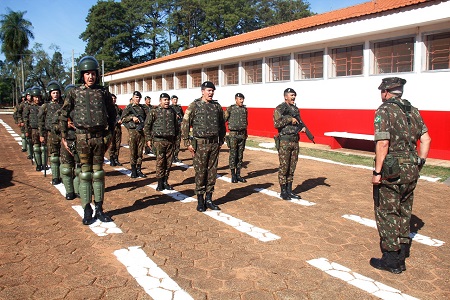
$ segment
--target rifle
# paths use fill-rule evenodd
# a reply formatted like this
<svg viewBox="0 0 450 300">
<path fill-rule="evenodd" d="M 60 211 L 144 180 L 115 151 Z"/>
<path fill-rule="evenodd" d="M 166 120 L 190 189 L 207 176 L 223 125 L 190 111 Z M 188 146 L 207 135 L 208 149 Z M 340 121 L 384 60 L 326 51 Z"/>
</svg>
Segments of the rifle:
<svg viewBox="0 0 450 300">
<path fill-rule="evenodd" d="M 30 150 L 33 154 L 33 157 L 31 159 L 31 164 L 34 165 L 34 156 L 35 156 L 33 147 L 32 146 L 32 142 L 30 137 L 26 137 L 27 139 L 29 149 L 32 149 Z"/>
<path fill-rule="evenodd" d="M 145 119 L 137 113 L 133 106 L 131 104 L 131 109 L 136 117 L 138 118 L 139 122 L 136 126 L 136 130 L 138 131 L 142 131 L 144 129 L 145 123 Z"/>
<path fill-rule="evenodd" d="M 48 158 L 47 155 L 47 149 L 46 144 L 43 144 L 42 148 L 41 146 L 41 151 L 43 151 L 44 157 L 43 165 L 44 171 L 44 177 L 46 177 L 47 163 Z"/>
<path fill-rule="evenodd" d="M 307 127 L 302 121 L 300 118 L 300 116 L 292 115 L 293 114 L 286 110 L 289 109 L 287 105 L 286 104 L 284 112 L 288 112 L 286 113 L 296 119 L 298 123 L 297 126 L 296 134 L 300 133 L 304 127 L 305 129 L 305 133 L 310 141 L 312 141 L 315 145 L 314 137 L 313 135 Z"/>
</svg>

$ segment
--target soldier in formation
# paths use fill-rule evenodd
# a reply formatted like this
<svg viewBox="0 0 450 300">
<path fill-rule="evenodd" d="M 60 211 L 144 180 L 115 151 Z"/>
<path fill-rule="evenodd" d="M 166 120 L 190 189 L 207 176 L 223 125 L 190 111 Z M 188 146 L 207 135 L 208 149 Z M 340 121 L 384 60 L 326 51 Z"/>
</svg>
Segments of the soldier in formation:
<svg viewBox="0 0 450 300">
<path fill-rule="evenodd" d="M 235 104 L 228 107 L 224 113 L 224 118 L 225 122 L 228 122 L 228 128 L 230 132 L 227 138 L 227 143 L 230 149 L 229 154 L 229 165 L 232 176 L 231 183 L 243 182 L 247 181 L 241 177 L 240 172 L 242 167 L 243 157 L 247 136 L 248 117 L 247 108 L 243 105 L 245 96 L 241 93 L 237 93 L 235 96 Z"/>
<path fill-rule="evenodd" d="M 25 129 L 22 118 L 23 110 L 24 106 L 27 105 L 27 93 L 25 90 L 21 95 L 21 100 L 19 104 L 15 107 L 13 116 L 15 121 L 15 124 L 17 124 L 21 131 L 21 140 L 22 152 L 26 152 L 27 150 L 27 142 L 25 133 Z"/>
<path fill-rule="evenodd" d="M 406 80 L 398 77 L 383 78 L 378 88 L 381 92 L 382 103 L 375 113 L 374 125 L 375 131 L 374 137 L 375 143 L 375 168 L 373 172 L 372 183 L 374 187 L 374 204 L 375 216 L 380 239 L 380 244 L 382 255 L 380 259 L 372 258 L 369 263 L 375 268 L 388 271 L 397 274 L 406 270 L 405 260 L 409 256 L 410 242 L 410 223 L 414 194 L 420 171 L 425 163 L 430 147 L 431 139 L 426 126 L 418 110 L 407 100 L 402 98 L 403 90 Z M 420 153 L 418 153 L 416 147 L 420 140 Z"/>
<path fill-rule="evenodd" d="M 178 98 L 176 95 L 172 95 L 171 100 L 171 106 L 174 110 L 176 112 L 177 126 L 177 135 L 175 138 L 175 143 L 173 157 L 173 161 L 179 163 L 181 162 L 178 157 L 179 151 L 180 151 L 181 135 L 181 125 L 184 115 L 183 109 L 182 109 L 181 105 L 178 104 Z"/>
<path fill-rule="evenodd" d="M 152 149 L 152 141 L 151 139 L 147 141 L 146 142 L 144 148 L 144 154 L 148 155 L 153 154 Z M 144 101 L 145 102 L 144 105 L 148 112 L 150 112 L 153 107 L 151 104 L 151 97 L 149 96 L 145 96 Z M 148 142 L 150 142 L 149 144 L 148 146 Z"/>
<path fill-rule="evenodd" d="M 42 100 L 41 91 L 39 87 L 33 87 L 30 92 L 32 99 L 32 103 L 24 107 L 23 118 L 26 130 L 26 135 L 29 139 L 28 147 L 31 148 L 31 153 L 32 159 L 34 159 L 36 163 L 36 171 L 40 171 L 44 169 L 43 163 L 40 138 L 39 131 L 39 125 L 38 116 L 40 107 Z"/>
<path fill-rule="evenodd" d="M 112 98 L 116 112 L 116 122 L 114 128 L 113 134 L 111 138 L 111 144 L 109 148 L 110 160 L 110 165 L 113 166 L 122 166 L 118 159 L 119 158 L 119 154 L 122 138 L 122 131 L 121 127 L 122 121 L 121 119 L 123 110 L 119 107 L 116 103 L 117 98 L 116 95 L 112 94 Z"/>
</svg>

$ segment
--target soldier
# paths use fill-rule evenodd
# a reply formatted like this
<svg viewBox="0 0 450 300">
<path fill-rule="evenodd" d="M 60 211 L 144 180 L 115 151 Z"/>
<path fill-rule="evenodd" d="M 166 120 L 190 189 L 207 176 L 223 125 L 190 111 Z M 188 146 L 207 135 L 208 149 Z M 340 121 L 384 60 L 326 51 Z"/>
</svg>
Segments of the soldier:
<svg viewBox="0 0 450 300">
<path fill-rule="evenodd" d="M 32 147 L 30 147 L 31 142 L 30 141 L 30 137 L 26 136 L 26 131 L 24 119 L 24 112 L 26 107 L 32 103 L 31 94 L 30 95 L 31 89 L 32 88 L 30 88 L 26 90 L 26 97 L 25 101 L 20 104 L 17 112 L 18 120 L 18 125 L 21 129 L 22 147 L 22 152 L 27 152 L 28 156 L 26 157 L 29 159 L 33 159 L 32 156 Z"/>
<path fill-rule="evenodd" d="M 148 146 L 150 146 L 150 137 L 152 140 L 156 158 L 156 177 L 158 182 L 156 190 L 158 191 L 167 190 L 174 190 L 168 183 L 168 181 L 174 148 L 175 139 L 178 134 L 178 124 L 176 111 L 169 105 L 170 101 L 170 96 L 166 93 L 162 93 L 160 96 L 160 104 L 158 107 L 151 110 L 146 120 L 145 131 Z"/>
<path fill-rule="evenodd" d="M 141 170 L 142 162 L 143 150 L 145 143 L 145 138 L 144 131 L 145 121 L 148 113 L 147 109 L 143 105 L 139 103 L 142 97 L 141 93 L 138 91 L 134 91 L 132 99 L 132 103 L 127 106 L 124 110 L 122 116 L 122 121 L 124 125 L 129 131 L 129 141 L 128 141 L 130 152 L 131 178 L 135 178 L 139 177 L 143 178 L 148 177 L 142 173 L 142 168 Z"/>
<path fill-rule="evenodd" d="M 50 81 L 47 86 L 47 91 L 50 96 L 50 103 L 45 103 L 41 106 L 38 117 L 39 132 L 41 145 L 41 151 L 46 154 L 47 149 L 46 145 L 49 145 L 50 159 L 50 163 L 52 174 L 52 184 L 56 185 L 61 183 L 60 172 L 60 157 L 61 139 L 60 134 L 57 134 L 52 130 L 54 122 L 59 121 L 59 116 L 57 112 L 62 106 L 61 89 L 60 85 L 55 81 Z M 44 155 L 46 161 L 47 156 Z"/>
<path fill-rule="evenodd" d="M 173 161 L 179 163 L 181 162 L 178 157 L 179 151 L 180 151 L 181 133 L 181 123 L 184 116 L 184 113 L 182 108 L 181 105 L 178 105 L 178 98 L 176 95 L 172 95 L 171 100 L 171 107 L 175 110 L 176 114 L 177 122 L 177 135 L 175 138 L 174 152 L 173 157 Z"/>
<path fill-rule="evenodd" d="M 202 97 L 193 101 L 188 107 L 185 113 L 181 126 L 181 135 L 185 145 L 192 154 L 195 173 L 195 193 L 198 199 L 197 211 L 203 212 L 208 208 L 216 211 L 221 209 L 211 201 L 217 176 L 217 170 L 218 158 L 220 149 L 224 142 L 226 131 L 222 108 L 218 101 L 213 99 L 215 89 L 215 85 L 209 81 L 204 81 L 201 86 Z M 189 138 L 189 132 L 192 125 L 193 137 Z"/>
<path fill-rule="evenodd" d="M 32 104 L 25 106 L 23 113 L 23 119 L 25 124 L 26 132 L 26 136 L 30 139 L 29 146 L 32 144 L 31 155 L 34 159 L 36 163 L 36 171 L 40 171 L 43 170 L 40 137 L 38 127 L 38 115 L 42 99 L 41 94 L 40 88 L 35 86 L 31 90 Z"/>
<path fill-rule="evenodd" d="M 21 96 L 21 100 L 16 107 L 15 107 L 13 116 L 16 124 L 18 125 L 21 131 L 22 152 L 26 152 L 27 150 L 27 143 L 25 133 L 25 129 L 23 125 L 22 118 L 23 109 L 27 102 L 27 94 L 26 92 L 22 92 Z"/>
<path fill-rule="evenodd" d="M 151 140 L 147 140 L 144 147 L 144 153 L 147 155 L 153 154 L 152 149 L 152 140 L 150 139 Z M 144 99 L 145 101 L 144 107 L 146 108 L 148 113 L 153 109 L 153 106 L 151 104 L 151 97 L 146 95 Z M 150 145 L 146 145 L 148 144 L 149 141 L 150 143 Z"/>
<path fill-rule="evenodd" d="M 232 176 L 232 183 L 242 182 L 245 183 L 245 179 L 241 177 L 240 172 L 243 160 L 243 154 L 247 137 L 247 133 L 248 117 L 247 108 L 243 105 L 245 97 L 242 93 L 237 93 L 235 96 L 235 100 L 236 104 L 230 105 L 224 113 L 225 122 L 228 122 L 228 127 L 230 131 L 227 139 L 228 145 L 230 149 L 229 154 L 229 165 Z"/>
<path fill-rule="evenodd" d="M 70 152 L 67 140 L 68 134 L 68 121 L 73 111 L 73 124 L 76 129 L 76 151 L 80 157 L 81 170 L 79 177 L 80 181 L 79 188 L 81 203 L 84 211 L 83 224 L 88 225 L 93 223 L 96 218 L 103 222 L 109 222 L 113 220 L 103 212 L 103 207 L 105 187 L 105 173 L 103 169 L 104 155 L 105 151 L 109 145 L 105 145 L 104 138 L 108 136 L 115 127 L 116 114 L 110 93 L 102 86 L 98 85 L 99 79 L 99 66 L 97 60 L 91 56 L 85 56 L 79 61 L 78 68 L 80 75 L 79 82 L 82 85 L 71 89 L 67 94 L 61 112 L 61 118 L 60 122 L 61 130 L 62 142 L 65 148 Z M 95 210 L 95 217 L 93 217 L 93 213 L 91 205 L 92 197 L 92 190 L 94 194 Z"/>
<path fill-rule="evenodd" d="M 398 77 L 384 78 L 378 88 L 381 92 L 382 105 L 376 110 L 374 122 L 375 133 L 374 137 L 375 143 L 375 168 L 373 172 L 372 182 L 374 186 L 374 207 L 382 254 L 382 259 L 372 258 L 369 263 L 377 269 L 384 270 L 397 274 L 406 270 L 405 258 L 409 257 L 410 241 L 410 223 L 414 193 L 415 188 L 419 177 L 419 173 L 425 163 L 430 147 L 431 139 L 426 126 L 417 108 L 413 107 L 408 100 L 402 99 L 403 89 L 406 80 Z M 420 153 L 418 154 L 416 147 L 420 139 Z"/>
<path fill-rule="evenodd" d="M 122 137 L 122 132 L 121 127 L 122 121 L 121 119 L 123 110 L 116 104 L 117 97 L 113 94 L 112 93 L 112 98 L 115 108 L 117 117 L 116 118 L 116 122 L 111 140 L 111 145 L 109 149 L 110 157 L 110 165 L 113 166 L 122 166 L 122 165 L 118 160 L 120 148 Z"/>
<path fill-rule="evenodd" d="M 293 178 L 298 159 L 299 151 L 299 132 L 303 132 L 307 129 L 303 127 L 300 131 L 301 122 L 299 109 L 295 106 L 296 92 L 291 88 L 287 88 L 284 92 L 284 97 L 285 101 L 276 107 L 273 117 L 274 126 L 278 131 L 278 135 L 276 138 L 280 165 L 279 167 L 278 178 L 281 190 L 280 196 L 283 200 L 300 199 L 301 197 L 293 193 L 292 190 Z"/>
</svg>

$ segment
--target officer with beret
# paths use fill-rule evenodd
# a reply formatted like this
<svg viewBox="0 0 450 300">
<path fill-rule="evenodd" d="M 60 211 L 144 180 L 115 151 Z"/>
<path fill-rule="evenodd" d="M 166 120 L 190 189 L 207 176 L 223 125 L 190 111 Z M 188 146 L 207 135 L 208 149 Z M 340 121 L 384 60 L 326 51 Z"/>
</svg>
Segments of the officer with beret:
<svg viewBox="0 0 450 300">
<path fill-rule="evenodd" d="M 195 173 L 195 193 L 198 198 L 197 212 L 204 212 L 208 208 L 216 211 L 221 209 L 211 201 L 217 176 L 217 170 L 218 158 L 220 149 L 224 142 L 226 131 L 222 108 L 218 101 L 213 99 L 215 89 L 215 85 L 209 81 L 204 81 L 201 86 L 202 97 L 195 100 L 189 105 L 185 113 L 181 126 L 181 136 L 186 146 L 193 156 L 193 162 Z M 189 137 L 190 127 L 192 127 L 193 136 Z"/>
<path fill-rule="evenodd" d="M 184 113 L 182 107 L 178 103 L 178 98 L 176 95 L 172 95 L 171 100 L 171 107 L 175 110 L 177 119 L 177 123 L 178 131 L 175 141 L 173 157 L 173 161 L 179 163 L 181 162 L 178 157 L 179 151 L 180 151 L 181 135 L 181 123 L 184 116 Z"/>
<path fill-rule="evenodd" d="M 143 151 L 145 143 L 144 127 L 148 112 L 147 108 L 143 105 L 139 103 L 142 97 L 141 93 L 136 90 L 133 94 L 131 103 L 123 110 L 122 117 L 122 121 L 124 125 L 128 130 L 129 134 L 129 141 L 128 141 L 130 153 L 131 178 L 143 178 L 148 177 L 141 171 Z"/>
<path fill-rule="evenodd" d="M 375 268 L 388 271 L 397 274 L 406 270 L 405 258 L 409 257 L 410 241 L 410 223 L 414 194 L 420 171 L 424 164 L 430 148 L 431 139 L 426 126 L 418 110 L 407 100 L 402 98 L 403 90 L 406 80 L 398 77 L 383 78 L 379 88 L 381 95 L 382 103 L 375 113 L 374 126 L 375 132 L 374 136 L 375 144 L 375 167 L 372 178 L 375 216 L 380 239 L 380 246 L 382 254 L 382 258 L 372 258 L 369 263 Z M 418 154 L 416 146 L 420 139 L 420 150 Z"/>
<path fill-rule="evenodd" d="M 293 193 L 292 188 L 294 174 L 298 160 L 299 150 L 299 132 L 303 132 L 307 129 L 302 125 L 299 110 L 295 104 L 296 96 L 296 92 L 291 87 L 284 90 L 284 102 L 277 106 L 273 116 L 274 126 L 278 131 L 278 137 L 277 135 L 278 144 L 277 148 L 278 152 L 280 165 L 279 167 L 278 178 L 281 190 L 280 196 L 283 200 L 300 199 L 301 197 Z"/>
<path fill-rule="evenodd" d="M 153 154 L 152 149 L 152 140 L 150 139 L 151 140 L 146 140 L 146 142 L 144 148 L 144 153 L 147 155 Z M 145 104 L 144 105 L 144 109 L 145 107 L 148 113 L 154 108 L 151 104 L 151 97 L 149 96 L 145 96 L 144 99 Z M 150 142 L 150 146 L 146 145 L 149 143 L 147 142 Z"/>
<path fill-rule="evenodd" d="M 112 131 L 113 133 L 111 137 L 111 143 L 109 148 L 110 158 L 110 165 L 113 166 L 122 166 L 122 164 L 118 161 L 119 155 L 120 147 L 122 139 L 122 129 L 121 127 L 122 121 L 121 119 L 123 110 L 116 104 L 117 99 L 116 95 L 112 94 L 111 95 L 114 105 L 116 112 L 116 120 L 114 130 Z"/>
<path fill-rule="evenodd" d="M 232 183 L 242 182 L 245 183 L 245 179 L 241 177 L 240 173 L 242 166 L 243 158 L 243 154 L 247 137 L 248 115 L 247 109 L 243 103 L 245 98 L 242 93 L 237 93 L 235 96 L 235 104 L 228 107 L 224 113 L 225 122 L 228 122 L 229 134 L 227 138 L 227 143 L 230 149 L 229 154 L 229 165 L 232 176 Z"/>
</svg>

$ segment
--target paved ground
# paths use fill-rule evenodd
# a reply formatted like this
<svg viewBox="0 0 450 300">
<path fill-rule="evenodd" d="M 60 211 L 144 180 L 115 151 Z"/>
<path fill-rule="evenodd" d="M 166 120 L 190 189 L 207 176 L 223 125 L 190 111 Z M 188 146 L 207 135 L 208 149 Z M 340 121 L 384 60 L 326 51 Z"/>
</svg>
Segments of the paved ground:
<svg viewBox="0 0 450 300">
<path fill-rule="evenodd" d="M 442 183 L 434 183 L 421 180 L 416 191 L 411 231 L 416 233 L 406 272 L 396 275 L 372 269 L 368 263 L 371 257 L 379 257 L 377 230 L 373 228 L 373 207 L 371 196 L 370 171 L 304 159 L 299 160 L 294 187 L 308 201 L 296 203 L 277 198 L 277 157 L 275 153 L 247 150 L 244 155 L 246 167 L 242 172 L 249 182 L 236 184 L 228 183 L 227 148 L 222 149 L 219 164 L 219 174 L 225 176 L 217 181 L 214 197 L 222 209 L 219 215 L 196 212 L 193 200 L 193 169 L 174 165 L 169 181 L 179 193 L 165 194 L 155 191 L 154 158 L 147 157 L 143 165 L 148 178 L 133 180 L 124 174 L 129 167 L 128 150 L 122 147 L 120 158 L 125 170 L 104 165 L 107 175 L 105 208 L 113 218 L 115 226 L 102 233 L 99 228 L 81 225 L 81 218 L 73 207 L 79 205 L 79 200 L 67 201 L 42 173 L 36 172 L 6 127 L 0 124 L 0 236 L 0 299 L 276 299 L 408 299 L 408 296 L 423 299 L 450 299 L 450 251 L 448 246 L 450 233 L 448 207 L 450 188 Z M 11 115 L 0 115 L 1 120 L 18 132 Z M 187 152 L 180 155 L 185 165 L 193 164 Z M 124 130 L 124 145 L 127 137 Z"/>
</svg>

